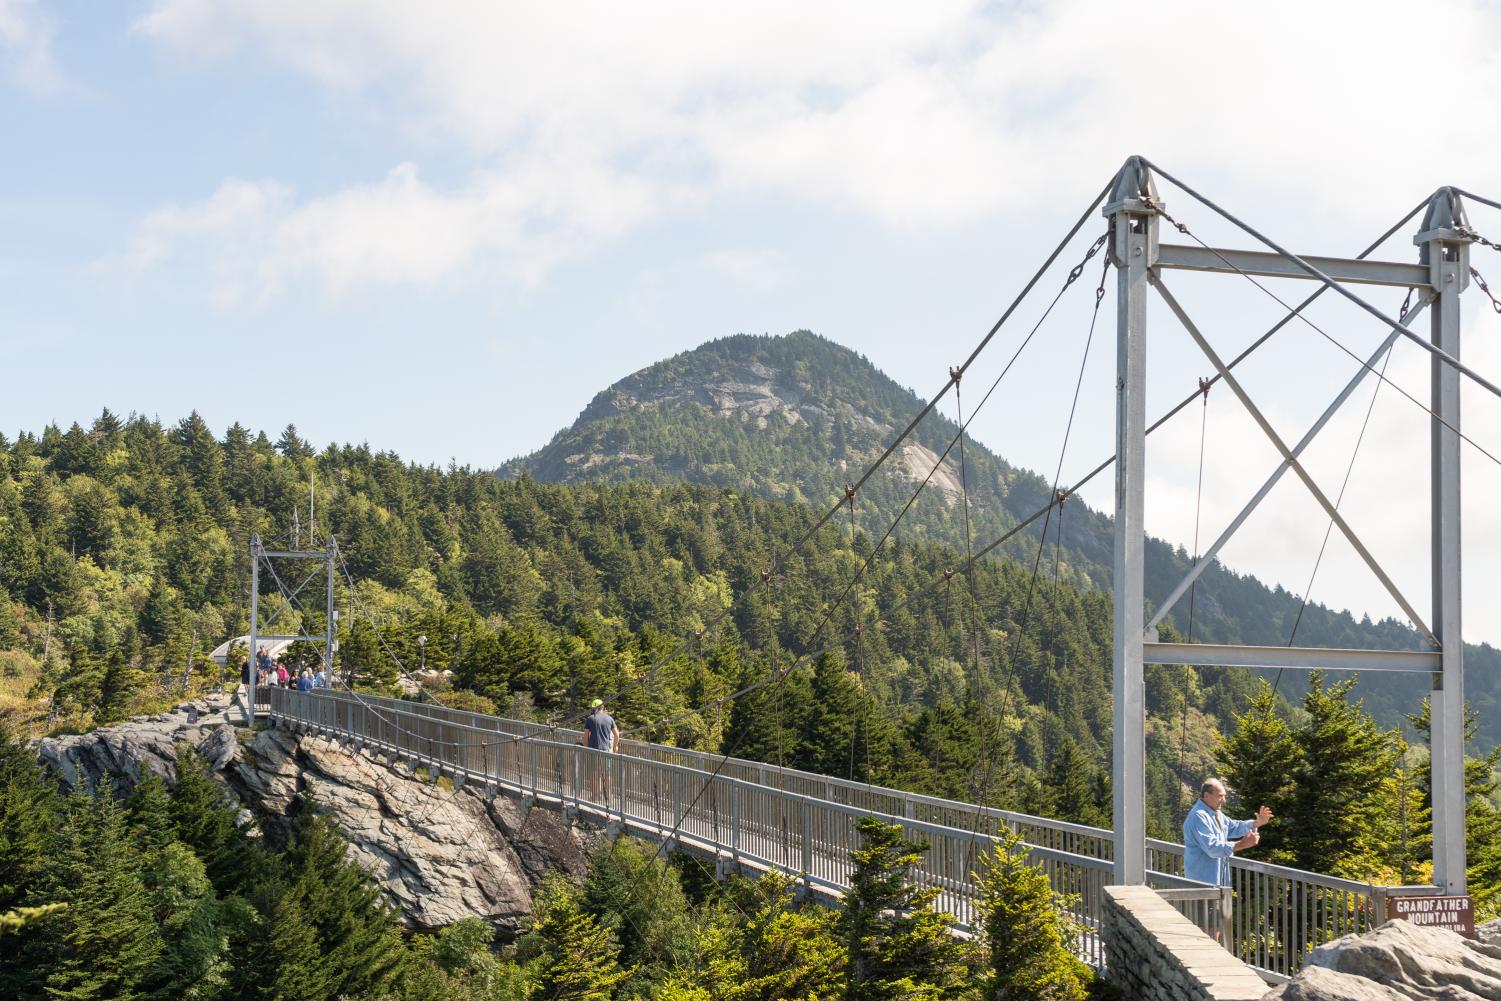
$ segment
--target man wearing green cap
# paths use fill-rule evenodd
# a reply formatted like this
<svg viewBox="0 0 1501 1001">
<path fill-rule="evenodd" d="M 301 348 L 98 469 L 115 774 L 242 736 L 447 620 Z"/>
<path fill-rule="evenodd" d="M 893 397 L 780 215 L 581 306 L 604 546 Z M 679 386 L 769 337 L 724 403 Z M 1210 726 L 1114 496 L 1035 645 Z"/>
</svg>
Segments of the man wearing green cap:
<svg viewBox="0 0 1501 1001">
<path fill-rule="evenodd" d="M 592 712 L 584 719 L 584 745 L 595 752 L 614 753 L 619 751 L 620 733 L 615 721 L 606 711 L 600 698 L 596 698 L 591 703 Z M 590 796 L 603 805 L 607 804 L 609 792 L 608 773 L 608 761 L 600 754 L 586 755 L 586 769 Z"/>
</svg>

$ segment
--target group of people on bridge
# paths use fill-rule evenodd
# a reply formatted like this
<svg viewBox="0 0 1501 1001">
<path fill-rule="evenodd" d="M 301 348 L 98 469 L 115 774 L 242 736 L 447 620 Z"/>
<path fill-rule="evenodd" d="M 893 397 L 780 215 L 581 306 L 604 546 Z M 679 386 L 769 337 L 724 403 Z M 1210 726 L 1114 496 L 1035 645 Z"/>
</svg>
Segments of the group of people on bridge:
<svg viewBox="0 0 1501 1001">
<path fill-rule="evenodd" d="M 287 688 L 307 692 L 331 687 L 328 673 L 322 667 L 316 673 L 307 668 L 290 668 L 279 658 L 273 658 L 267 648 L 263 646 L 255 654 L 255 682 L 258 686 Z M 251 682 L 251 661 L 247 657 L 242 666 L 242 681 L 248 686 Z"/>
</svg>

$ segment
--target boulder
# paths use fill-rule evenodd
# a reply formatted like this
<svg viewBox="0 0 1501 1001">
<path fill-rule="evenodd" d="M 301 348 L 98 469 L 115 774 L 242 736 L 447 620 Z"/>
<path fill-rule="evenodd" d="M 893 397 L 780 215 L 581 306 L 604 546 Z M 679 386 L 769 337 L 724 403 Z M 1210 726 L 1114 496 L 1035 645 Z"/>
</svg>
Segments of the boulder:
<svg viewBox="0 0 1501 1001">
<path fill-rule="evenodd" d="M 1501 943 L 1480 938 L 1470 940 L 1444 928 L 1422 927 L 1398 919 L 1366 933 L 1341 937 L 1314 950 L 1297 976 L 1268 996 L 1287 1001 L 1374 1001 L 1398 998 L 1449 1001 L 1501 1001 Z"/>
</svg>

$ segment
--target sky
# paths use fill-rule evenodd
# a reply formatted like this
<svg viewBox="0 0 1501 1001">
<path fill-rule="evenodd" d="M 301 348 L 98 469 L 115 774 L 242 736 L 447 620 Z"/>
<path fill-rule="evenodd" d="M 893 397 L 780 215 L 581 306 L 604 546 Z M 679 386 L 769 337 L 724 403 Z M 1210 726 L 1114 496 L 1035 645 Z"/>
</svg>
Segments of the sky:
<svg viewBox="0 0 1501 1001">
<path fill-rule="evenodd" d="M 195 409 L 218 430 L 236 421 L 273 432 L 292 422 L 313 442 L 366 442 L 419 462 L 488 468 L 542 446 L 608 384 L 654 361 L 724 335 L 809 329 L 855 349 L 924 398 L 939 389 L 1129 154 L 1145 155 L 1279 242 L 1305 254 L 1353 255 L 1442 184 L 1501 198 L 1501 140 L 1489 123 L 1501 93 L 1501 6 L 1474 2 L 1386 3 L 968 3 L 552 4 L 157 0 L 108 4 L 0 0 L 0 359 L 0 430 L 87 423 L 104 407 L 176 421 Z M 1427 416 L 1392 385 L 1426 402 L 1429 369 L 1421 348 L 1400 345 L 1373 404 L 1365 382 L 1308 453 L 1308 469 L 1333 498 L 1351 470 L 1340 510 L 1417 608 L 1429 608 Z M 1090 338 L 1097 259 L 1063 298 L 972 427 L 978 439 L 1020 466 L 1076 477 L 1113 451 L 1114 277 Z M 1276 466 L 1276 454 L 1231 394 L 1218 389 L 1152 437 L 1148 455 L 1147 528 L 1193 552 L 1195 515 L 1206 546 Z M 1384 333 L 1372 317 L 1330 295 L 1244 364 L 1245 386 L 1287 441 L 1300 437 Z M 1290 475 L 1222 552 L 1226 564 L 1302 593 L 1329 521 Z M 1465 446 L 1465 636 L 1501 643 L 1501 528 L 1495 515 L 1501 463 Z M 1307 285 L 1177 273 L 1169 284 L 1222 355 L 1233 355 L 1283 314 L 1268 292 L 1292 301 Z M 1149 416 L 1163 412 L 1213 370 L 1160 304 L 1151 306 Z M 988 387 L 1105 222 L 1096 212 L 966 377 Z M 1380 618 L 1398 607 L 1337 531 L 1318 574 L 1314 599 Z M 1474 287 L 1464 295 L 1464 358 L 1501 383 L 1501 317 Z M 1162 179 L 1167 210 L 1209 243 L 1246 248 L 1254 242 Z M 1501 457 L 1501 401 L 1467 384 L 1463 427 L 1482 449 Z M 1471 224 L 1501 242 L 1501 212 L 1471 204 Z M 1414 219 L 1379 254 L 1411 262 Z M 1501 254 L 1476 247 L 1472 264 L 1501 285 Z M 1375 307 L 1394 314 L 1400 291 L 1361 289 Z M 1091 505 L 1111 509 L 1108 477 L 1084 492 Z M 1063 433 L 1079 372 L 1081 401 L 1065 450 Z"/>
</svg>

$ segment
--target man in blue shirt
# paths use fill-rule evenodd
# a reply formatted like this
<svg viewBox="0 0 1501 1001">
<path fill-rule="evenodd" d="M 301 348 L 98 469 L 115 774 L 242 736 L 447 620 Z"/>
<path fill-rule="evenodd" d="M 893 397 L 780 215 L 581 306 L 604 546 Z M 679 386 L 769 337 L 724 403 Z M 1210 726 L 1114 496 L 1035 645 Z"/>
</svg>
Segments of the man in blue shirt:
<svg viewBox="0 0 1501 1001">
<path fill-rule="evenodd" d="M 1205 779 L 1201 787 L 1201 796 L 1189 813 L 1183 824 L 1185 871 L 1187 878 L 1203 883 L 1221 886 L 1230 885 L 1230 859 L 1234 853 L 1254 847 L 1259 841 L 1259 829 L 1273 819 L 1273 812 L 1265 805 L 1261 805 L 1254 818 L 1247 820 L 1228 820 L 1220 811 L 1226 799 L 1225 787 L 1219 779 Z"/>
</svg>

